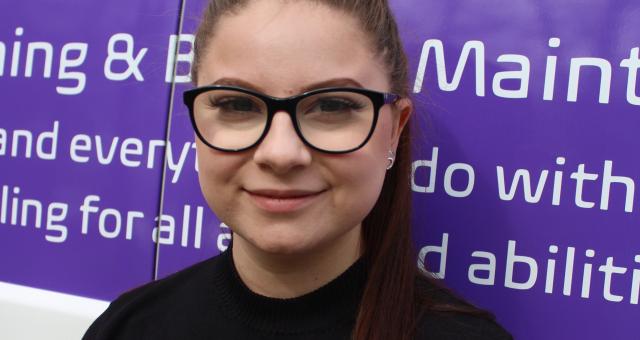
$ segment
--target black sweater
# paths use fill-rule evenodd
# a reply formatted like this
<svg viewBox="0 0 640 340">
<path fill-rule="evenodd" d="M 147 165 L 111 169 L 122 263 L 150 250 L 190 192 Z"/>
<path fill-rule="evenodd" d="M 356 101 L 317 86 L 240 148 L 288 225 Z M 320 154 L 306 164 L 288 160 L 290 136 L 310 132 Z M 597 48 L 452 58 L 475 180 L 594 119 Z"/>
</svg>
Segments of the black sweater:
<svg viewBox="0 0 640 340">
<path fill-rule="evenodd" d="M 302 296 L 290 299 L 269 298 L 254 293 L 245 286 L 236 272 L 230 250 L 220 255 L 190 267 L 164 279 L 150 283 L 120 296 L 93 324 L 84 336 L 83 340 L 144 339 L 212 339 L 216 340 L 239 339 L 306 339 L 348 339 L 352 331 L 366 277 L 364 265 L 360 259 L 338 277 L 319 289 Z M 494 322 L 475 317 L 452 313 L 426 313 L 421 319 L 417 334 L 418 339 L 446 340 L 451 339 L 468 340 L 511 339 L 510 335 Z M 451 300 L 448 296 L 435 298 Z"/>
</svg>

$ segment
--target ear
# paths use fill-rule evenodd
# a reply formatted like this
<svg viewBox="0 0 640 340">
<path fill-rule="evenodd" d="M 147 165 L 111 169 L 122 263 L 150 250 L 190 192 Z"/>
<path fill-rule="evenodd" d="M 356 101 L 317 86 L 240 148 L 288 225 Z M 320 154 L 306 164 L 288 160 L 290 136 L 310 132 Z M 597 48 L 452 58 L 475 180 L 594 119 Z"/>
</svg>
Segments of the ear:
<svg viewBox="0 0 640 340">
<path fill-rule="evenodd" d="M 390 150 L 396 150 L 398 145 L 400 136 L 405 127 L 408 122 L 411 115 L 413 111 L 413 104 L 410 98 L 401 98 L 392 105 L 393 115 L 392 113 L 393 118 L 392 127 L 393 129 L 390 142 Z"/>
</svg>

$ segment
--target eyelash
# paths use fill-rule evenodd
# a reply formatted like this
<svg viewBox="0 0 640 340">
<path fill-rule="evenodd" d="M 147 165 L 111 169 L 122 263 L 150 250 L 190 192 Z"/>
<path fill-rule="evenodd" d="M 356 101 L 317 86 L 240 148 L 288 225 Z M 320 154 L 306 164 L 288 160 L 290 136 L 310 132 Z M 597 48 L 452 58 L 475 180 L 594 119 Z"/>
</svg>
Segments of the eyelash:
<svg viewBox="0 0 640 340">
<path fill-rule="evenodd" d="M 327 102 L 336 102 L 347 107 L 348 109 L 357 110 L 363 109 L 365 106 L 364 104 L 356 102 L 352 100 L 345 99 L 339 98 L 321 98 L 317 100 L 317 102 L 313 105 L 321 105 Z"/>
<path fill-rule="evenodd" d="M 246 100 L 248 99 L 242 98 L 236 98 L 230 97 L 232 98 L 222 98 L 210 99 L 209 101 L 209 105 L 214 108 L 223 108 L 226 106 L 238 101 Z M 247 100 L 252 103 L 251 104 L 255 107 L 254 103 L 250 100 Z"/>
</svg>

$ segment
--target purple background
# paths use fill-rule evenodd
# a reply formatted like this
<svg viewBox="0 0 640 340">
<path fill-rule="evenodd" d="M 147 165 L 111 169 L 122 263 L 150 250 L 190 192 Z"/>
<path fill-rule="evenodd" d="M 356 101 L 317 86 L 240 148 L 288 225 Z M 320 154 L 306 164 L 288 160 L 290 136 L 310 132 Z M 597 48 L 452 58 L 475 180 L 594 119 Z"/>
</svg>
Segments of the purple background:
<svg viewBox="0 0 640 340">
<path fill-rule="evenodd" d="M 110 144 L 116 136 L 121 140 L 131 137 L 141 139 L 147 156 L 147 140 L 164 140 L 170 84 L 165 83 L 165 64 L 169 36 L 177 31 L 180 4 L 173 2 L 142 1 L 133 3 L 123 0 L 106 3 L 94 2 L 40 1 L 2 2 L 0 11 L 3 22 L 0 41 L 4 41 L 8 52 L 1 81 L 3 102 L 0 117 L 0 127 L 6 130 L 27 129 L 37 133 L 52 129 L 54 120 L 59 121 L 58 153 L 56 161 L 6 156 L 0 156 L 0 184 L 21 187 L 20 198 L 36 198 L 46 203 L 56 201 L 68 203 L 70 208 L 64 224 L 69 228 L 67 241 L 61 244 L 46 242 L 42 228 L 0 225 L 0 280 L 92 297 L 110 299 L 126 289 L 149 281 L 153 275 L 154 246 L 150 241 L 160 193 L 162 157 L 156 157 L 156 165 L 151 169 L 146 168 L 146 157 L 141 157 L 143 167 L 129 168 L 116 161 L 120 156 L 117 148 L 113 163 L 107 166 L 97 163 L 95 151 L 88 163 L 74 163 L 69 156 L 70 139 L 76 134 L 100 135 L 103 141 Z M 87 235 L 81 234 L 81 214 L 79 208 L 86 195 L 99 195 L 102 201 L 93 204 L 103 209 L 114 208 L 124 213 L 129 210 L 140 211 L 146 216 L 134 226 L 132 240 L 126 240 L 122 231 L 119 237 L 112 239 L 102 238 L 97 231 L 98 214 L 92 214 Z M 134 36 L 135 51 L 145 47 L 149 49 L 140 68 L 145 80 L 140 82 L 133 77 L 123 81 L 108 81 L 103 72 L 109 38 L 122 31 Z M 57 80 L 61 47 L 68 42 L 83 42 L 88 44 L 86 60 L 82 65 L 70 70 L 85 72 L 87 81 L 84 91 L 78 95 L 58 95 L 55 86 L 75 84 L 68 80 Z M 28 42 L 49 41 L 53 46 L 53 64 L 51 78 L 43 78 L 43 54 L 35 54 L 33 77 L 24 77 L 25 58 Z M 9 73 L 12 45 L 15 40 L 22 40 L 22 55 L 19 76 L 11 77 Z M 114 71 L 125 71 L 124 62 L 114 62 Z M 14 29 L 22 26 L 25 33 L 19 38 L 15 37 Z M 122 42 L 115 50 L 125 50 Z"/>
<path fill-rule="evenodd" d="M 485 1 L 481 2 L 408 0 L 392 1 L 410 60 L 410 80 L 413 87 L 424 41 L 434 38 L 443 41 L 447 78 L 450 82 L 466 41 L 481 40 L 485 48 L 485 96 L 476 96 L 475 64 L 472 52 L 456 91 L 443 91 L 438 85 L 435 55 L 430 55 L 421 92 L 414 94 L 417 136 L 415 160 L 430 160 L 432 147 L 439 147 L 434 193 L 414 193 L 416 248 L 441 244 L 443 232 L 449 234 L 445 281 L 469 300 L 495 312 L 500 322 L 519 339 L 636 339 L 640 307 L 630 303 L 633 270 L 640 271 L 633 257 L 640 254 L 640 229 L 638 199 L 633 198 L 633 212 L 625 212 L 623 185 L 612 184 L 608 211 L 599 209 L 604 162 L 613 161 L 613 175 L 627 177 L 640 184 L 637 130 L 640 125 L 640 110 L 626 100 L 628 70 L 619 66 L 633 48 L 640 46 L 640 4 L 636 1 Z M 36 133 L 52 129 L 54 119 L 61 123 L 56 161 L 0 156 L 0 185 L 22 188 L 19 197 L 68 203 L 68 238 L 62 245 L 45 241 L 45 229 L 0 224 L 0 280 L 101 299 L 113 299 L 121 292 L 215 254 L 225 231 L 202 199 L 194 168 L 195 152 L 189 145 L 181 175 L 173 182 L 173 172 L 168 169 L 163 179 L 160 157 L 152 169 L 145 167 L 149 140 L 163 140 L 168 130 L 174 161 L 194 138 L 180 94 L 191 84 L 177 84 L 171 108 L 171 84 L 164 81 L 170 35 L 179 32 L 180 1 L 145 1 L 100 3 L 45 1 L 0 4 L 0 40 L 6 44 L 7 54 L 1 79 L 3 104 L 0 113 L 0 129 L 28 129 Z M 93 159 L 88 163 L 74 163 L 68 158 L 70 138 L 77 134 L 101 135 L 104 140 L 133 137 L 142 139 L 145 151 L 141 168 L 128 168 L 116 162 L 105 167 Z M 82 199 L 91 193 L 101 197 L 98 207 L 142 211 L 146 217 L 136 224 L 132 240 L 105 238 L 98 235 L 95 213 L 87 235 L 80 234 Z M 135 38 L 135 50 L 149 48 L 139 67 L 145 80 L 110 81 L 102 74 L 109 38 L 116 33 L 129 33 Z M 66 42 L 84 42 L 90 44 L 84 64 L 72 70 L 87 73 L 86 89 L 77 96 L 57 95 L 55 87 L 73 82 L 57 79 L 60 49 Z M 527 99 L 509 99 L 496 96 L 491 88 L 495 72 L 517 70 L 517 64 L 496 62 L 502 54 L 522 54 L 530 60 L 531 74 Z M 511 202 L 499 199 L 496 172 L 496 165 L 504 167 L 507 190 L 516 169 L 529 169 L 535 186 L 542 170 L 550 172 L 539 203 L 526 203 L 520 186 Z M 598 103 L 600 75 L 593 66 L 581 71 L 577 102 L 566 101 L 571 58 L 606 58 L 612 70 L 610 103 Z M 515 254 L 534 258 L 538 266 L 538 278 L 531 289 L 519 290 L 504 287 L 508 240 L 517 241 Z M 444 192 L 445 169 L 453 163 L 468 163 L 475 171 L 475 185 L 469 197 L 455 198 Z M 23 77 L 27 42 L 46 41 L 54 46 L 52 78 L 42 77 L 42 56 L 36 54 L 33 77 Z M 496 254 L 495 285 L 471 284 L 466 274 L 470 264 L 487 262 L 470 255 L 477 250 Z M 597 203 L 591 210 L 575 206 L 576 185 L 570 176 L 583 163 L 587 172 L 600 175 L 596 181 L 585 182 L 583 199 Z M 614 275 L 610 291 L 625 298 L 620 303 L 603 299 L 604 274 L 597 269 L 609 258 L 628 272 Z M 151 237 L 159 210 L 175 219 L 174 239 L 169 243 L 170 231 L 160 233 L 166 243 L 157 248 Z M 542 100 L 547 56 L 558 56 L 554 100 Z M 194 33 L 204 1 L 185 2 L 182 33 Z M 562 295 L 567 246 L 576 248 L 571 296 Z M 23 41 L 20 75 L 10 77 L 11 47 L 15 40 Z M 580 298 L 583 264 L 593 263 L 590 298 Z M 556 261 L 554 293 L 545 293 L 545 277 L 549 258 Z M 555 171 L 563 171 L 560 205 L 552 205 L 552 185 Z M 526 264 L 516 263 L 513 280 L 524 283 L 528 276 Z M 430 182 L 429 169 L 418 168 L 414 182 L 425 187 Z M 453 189 L 462 190 L 467 182 L 462 170 L 452 176 Z M 202 211 L 200 246 L 195 246 L 197 209 Z M 430 268 L 437 270 L 440 258 L 434 253 L 427 256 Z M 183 230 L 185 204 L 190 206 L 189 230 Z M 561 39 L 561 46 L 553 49 L 547 43 L 553 36 Z M 519 81 L 508 80 L 501 85 L 509 89 L 518 89 Z M 23 37 L 15 38 L 15 27 L 24 27 Z M 186 74 L 187 63 L 178 64 L 178 74 Z M 593 259 L 585 256 L 587 248 L 596 251 Z M 555 164 L 557 156 L 567 159 L 564 165 Z M 189 43 L 182 43 L 180 52 L 188 52 Z M 549 252 L 551 244 L 559 248 L 557 255 Z"/>
</svg>

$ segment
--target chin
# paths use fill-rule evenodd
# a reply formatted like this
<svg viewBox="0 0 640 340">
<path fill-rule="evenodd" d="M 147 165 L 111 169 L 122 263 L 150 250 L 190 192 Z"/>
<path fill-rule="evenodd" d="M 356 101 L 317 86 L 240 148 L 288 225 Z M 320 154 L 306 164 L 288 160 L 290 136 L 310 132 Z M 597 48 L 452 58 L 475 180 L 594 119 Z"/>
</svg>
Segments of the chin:
<svg viewBox="0 0 640 340">
<path fill-rule="evenodd" d="M 297 255 L 305 253 L 309 249 L 305 247 L 300 247 L 300 245 L 292 244 L 285 244 L 281 243 L 279 244 L 272 244 L 258 245 L 259 249 L 264 252 L 274 255 L 281 255 L 286 256 Z"/>
<path fill-rule="evenodd" d="M 292 230 L 289 228 L 266 228 L 259 234 L 244 234 L 243 238 L 253 246 L 263 252 L 275 255 L 291 255 L 302 254 L 311 251 L 319 245 L 319 240 L 311 239 L 311 235 L 300 230 Z"/>
<path fill-rule="evenodd" d="M 314 248 L 313 244 L 309 244 L 307 241 L 303 240 L 296 239 L 292 237 L 288 237 L 285 239 L 281 238 L 273 239 L 275 238 L 263 239 L 255 240 L 254 245 L 262 251 L 268 253 L 276 255 L 293 255 L 305 253 L 313 249 Z"/>
</svg>

